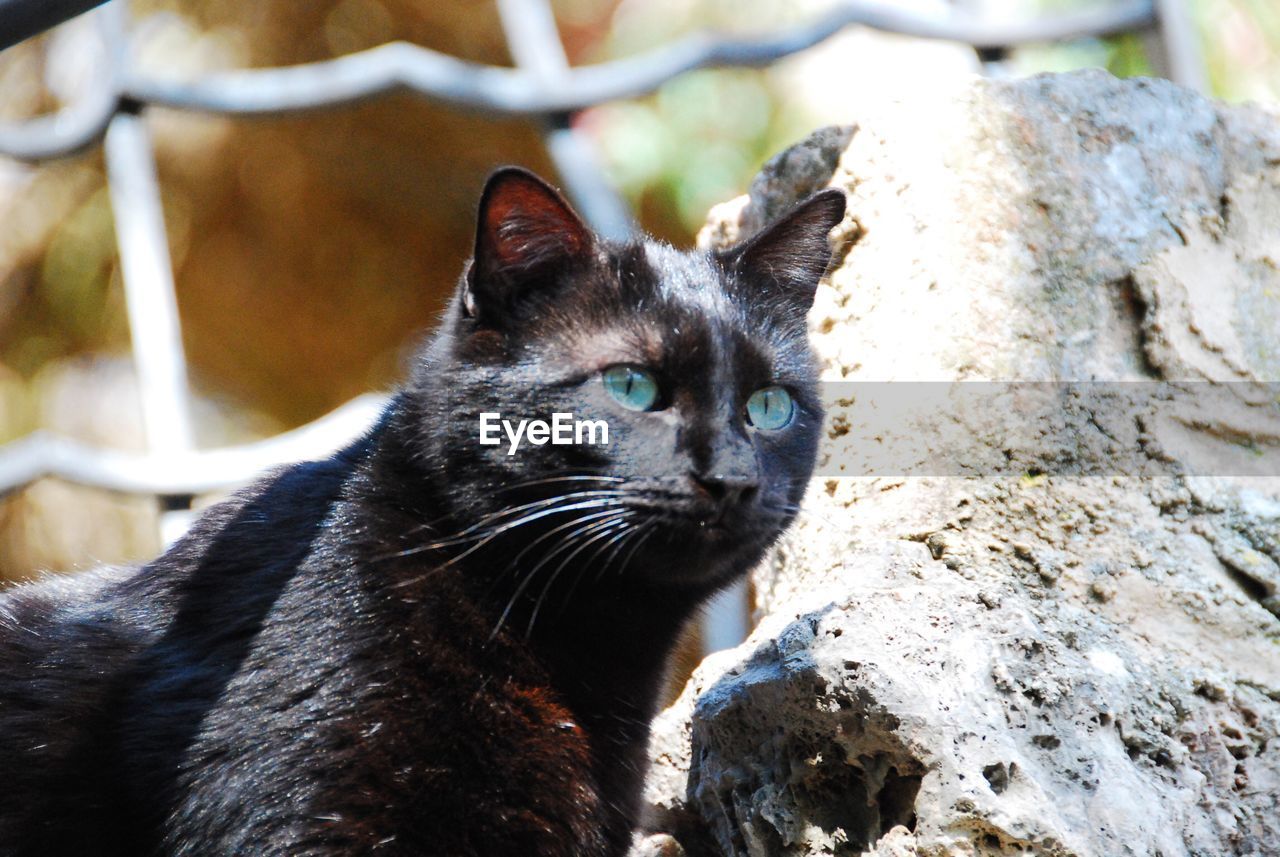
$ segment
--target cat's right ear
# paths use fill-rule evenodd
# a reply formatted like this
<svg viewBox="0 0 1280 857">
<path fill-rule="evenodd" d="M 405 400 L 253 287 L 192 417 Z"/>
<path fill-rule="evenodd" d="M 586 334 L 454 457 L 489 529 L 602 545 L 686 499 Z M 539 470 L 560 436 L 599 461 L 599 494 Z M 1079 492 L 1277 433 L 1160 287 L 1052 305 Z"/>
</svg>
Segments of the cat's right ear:
<svg viewBox="0 0 1280 857">
<path fill-rule="evenodd" d="M 745 243 L 728 251 L 722 256 L 756 294 L 767 296 L 796 317 L 803 318 L 813 302 L 818 283 L 830 263 L 832 252 L 828 237 L 830 232 L 845 216 L 847 201 L 843 190 L 828 187 L 808 197 Z"/>
<path fill-rule="evenodd" d="M 486 183 L 480 202 L 474 255 L 465 277 L 463 308 L 467 316 L 485 321 L 499 321 L 528 290 L 547 284 L 564 267 L 592 252 L 593 240 L 590 230 L 557 191 L 533 173 L 517 167 L 505 167 L 495 172 Z"/>
</svg>

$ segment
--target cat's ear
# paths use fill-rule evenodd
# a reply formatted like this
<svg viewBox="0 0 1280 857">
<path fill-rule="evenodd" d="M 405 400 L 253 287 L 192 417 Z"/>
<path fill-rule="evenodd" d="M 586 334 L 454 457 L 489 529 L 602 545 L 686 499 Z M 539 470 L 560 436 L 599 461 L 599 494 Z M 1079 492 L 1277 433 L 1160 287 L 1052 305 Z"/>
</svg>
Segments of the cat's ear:
<svg viewBox="0 0 1280 857">
<path fill-rule="evenodd" d="M 466 275 L 462 307 L 470 317 L 497 316 L 510 307 L 526 290 L 550 279 L 560 268 L 592 252 L 593 239 L 590 230 L 556 190 L 532 173 L 518 167 L 504 167 L 493 174 L 486 183 L 479 206 L 474 256 Z"/>
<path fill-rule="evenodd" d="M 829 188 L 812 195 L 744 244 L 727 252 L 727 260 L 740 283 L 765 293 L 804 314 L 812 304 L 819 280 L 827 270 L 831 257 L 828 233 L 844 218 L 847 198 L 842 190 Z"/>
</svg>

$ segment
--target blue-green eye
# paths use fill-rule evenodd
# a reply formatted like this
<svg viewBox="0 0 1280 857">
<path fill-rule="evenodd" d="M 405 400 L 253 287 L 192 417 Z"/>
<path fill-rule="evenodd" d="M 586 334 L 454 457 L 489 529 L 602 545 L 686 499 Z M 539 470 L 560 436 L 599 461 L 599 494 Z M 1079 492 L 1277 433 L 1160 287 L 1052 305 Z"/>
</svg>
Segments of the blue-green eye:
<svg viewBox="0 0 1280 857">
<path fill-rule="evenodd" d="M 647 411 L 653 409 L 659 397 L 659 390 L 657 380 L 651 372 L 636 366 L 628 365 L 617 365 L 605 369 L 602 375 L 605 388 L 614 399 L 624 407 L 636 411 Z"/>
<path fill-rule="evenodd" d="M 791 422 L 795 410 L 792 398 L 787 390 L 779 386 L 771 386 L 755 391 L 748 400 L 746 408 L 749 422 L 756 428 L 766 430 L 775 430 L 783 428 Z"/>
</svg>

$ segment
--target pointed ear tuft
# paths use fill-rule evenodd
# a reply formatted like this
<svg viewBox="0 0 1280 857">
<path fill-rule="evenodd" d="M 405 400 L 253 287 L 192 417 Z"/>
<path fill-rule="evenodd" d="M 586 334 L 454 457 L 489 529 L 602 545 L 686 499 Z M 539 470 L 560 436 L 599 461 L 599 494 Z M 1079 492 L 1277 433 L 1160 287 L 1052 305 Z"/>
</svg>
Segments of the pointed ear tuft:
<svg viewBox="0 0 1280 857">
<path fill-rule="evenodd" d="M 592 233 L 559 193 L 535 174 L 517 167 L 504 167 L 492 174 L 486 184 L 480 200 L 474 256 L 466 276 L 465 310 L 472 316 L 498 313 L 511 306 L 524 290 L 551 277 L 563 266 L 590 253 L 593 245 Z"/>
<path fill-rule="evenodd" d="M 830 188 L 818 192 L 801 202 L 775 222 L 735 250 L 730 250 L 733 269 L 751 287 L 768 294 L 804 315 L 812 304 L 818 283 L 832 259 L 828 233 L 843 220 L 846 208 L 846 196 L 842 190 Z"/>
</svg>

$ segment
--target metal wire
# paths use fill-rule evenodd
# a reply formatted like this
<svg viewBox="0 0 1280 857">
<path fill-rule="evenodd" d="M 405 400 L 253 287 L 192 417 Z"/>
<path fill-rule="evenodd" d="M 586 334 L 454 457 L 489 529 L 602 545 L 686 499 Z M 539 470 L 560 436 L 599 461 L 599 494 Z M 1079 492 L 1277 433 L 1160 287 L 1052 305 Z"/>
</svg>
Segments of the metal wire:
<svg viewBox="0 0 1280 857">
<path fill-rule="evenodd" d="M 411 44 L 396 42 L 326 61 L 288 67 L 222 72 L 191 81 L 162 80 L 131 70 L 103 86 L 64 128 L 50 122 L 38 130 L 0 126 L 0 153 L 27 160 L 41 160 L 66 155 L 98 140 L 121 100 L 226 115 L 278 114 L 346 105 L 392 91 L 409 90 L 425 97 L 483 113 L 554 117 L 606 102 L 648 94 L 675 76 L 704 67 L 763 66 L 811 47 L 855 23 L 902 35 L 962 42 L 978 47 L 1007 48 L 1023 44 L 1144 30 L 1156 24 L 1153 0 L 1125 0 L 1093 9 L 1019 22 L 990 21 L 958 10 L 946 15 L 927 15 L 877 3 L 844 2 L 812 22 L 772 35 L 739 38 L 701 32 L 636 56 L 600 64 L 568 68 L 550 78 L 541 64 L 513 69 L 472 63 Z M 533 44 L 542 28 L 536 28 L 512 50 L 517 59 L 537 54 Z"/>
<path fill-rule="evenodd" d="M 39 479 L 51 476 L 77 484 L 126 494 L 171 497 L 208 493 L 244 485 L 269 468 L 281 464 L 326 456 L 370 428 L 386 403 L 384 396 L 366 395 L 350 401 L 329 414 L 295 430 L 253 443 L 197 452 L 134 453 L 94 447 L 40 430 L 5 446 L 0 461 L 0 496 Z"/>
<path fill-rule="evenodd" d="M 572 125 L 568 114 L 543 116 L 544 138 L 547 149 L 569 195 L 597 232 L 607 238 L 620 240 L 631 236 L 636 228 L 626 204 L 607 180 L 595 157 L 593 148 Z M 552 11 L 546 0 L 497 0 L 500 18 L 511 54 L 520 68 L 535 76 L 541 86 L 550 91 L 556 90 L 572 72 L 557 29 Z"/>
</svg>

